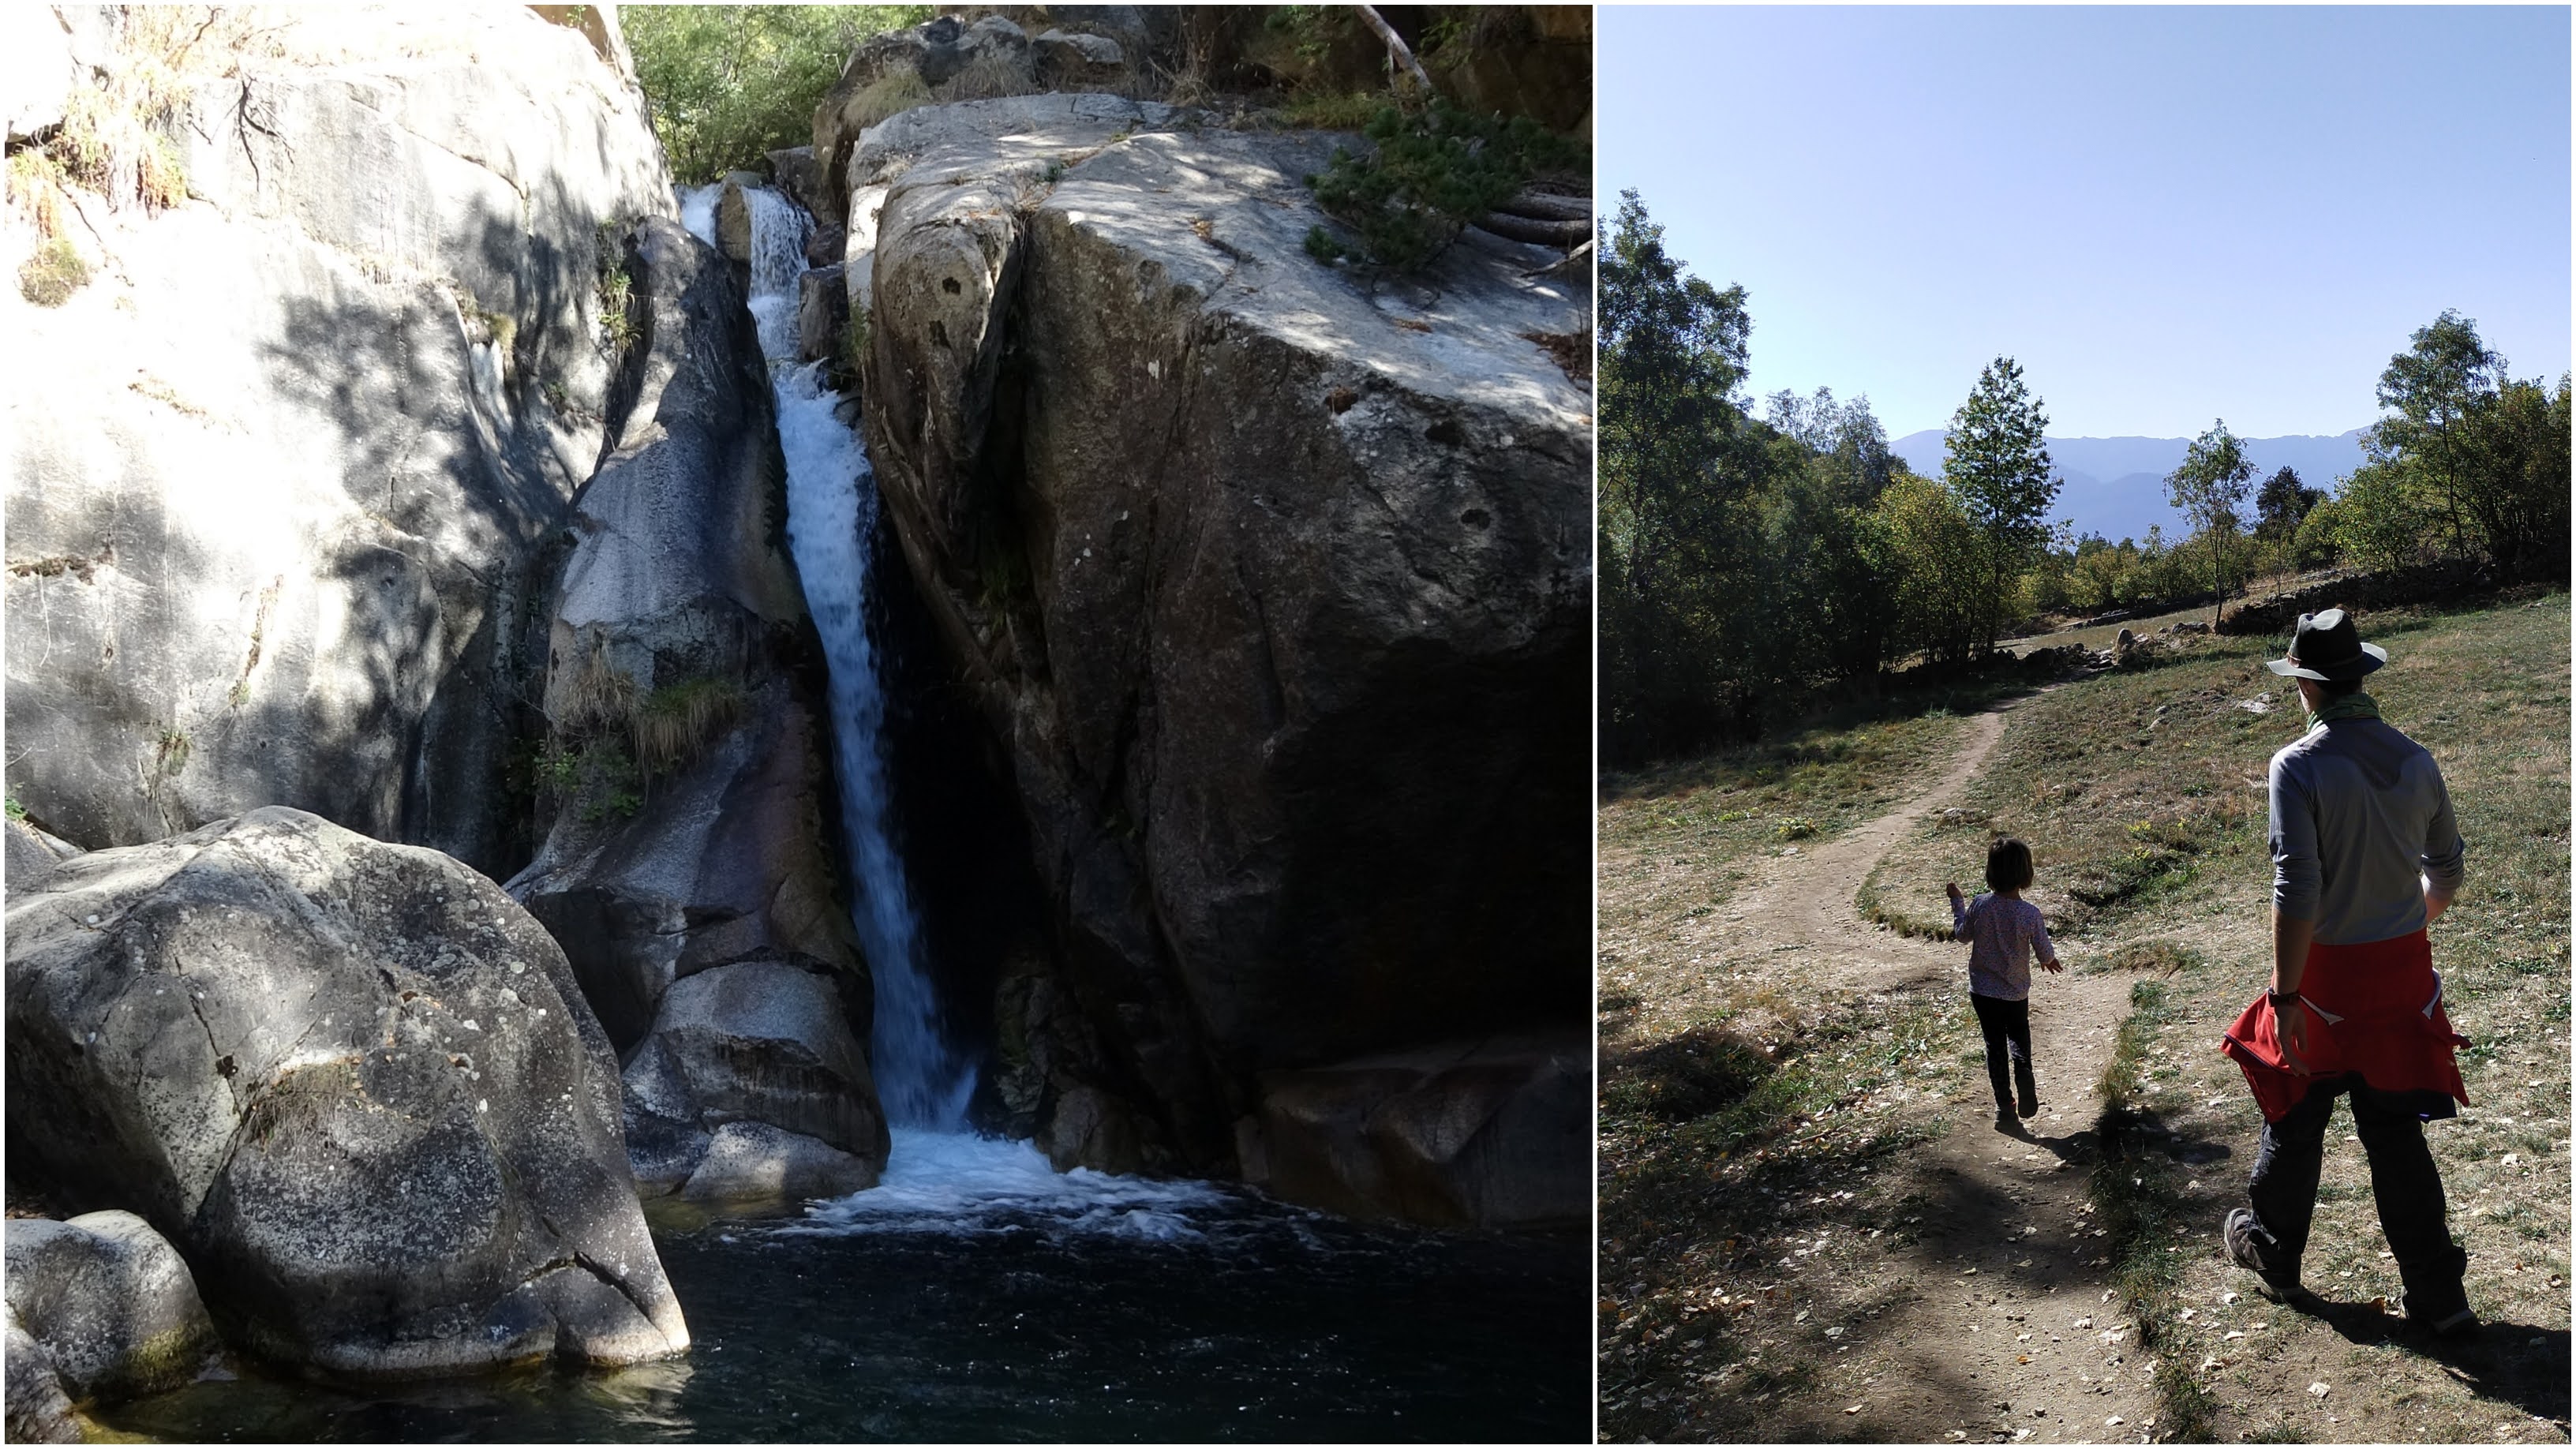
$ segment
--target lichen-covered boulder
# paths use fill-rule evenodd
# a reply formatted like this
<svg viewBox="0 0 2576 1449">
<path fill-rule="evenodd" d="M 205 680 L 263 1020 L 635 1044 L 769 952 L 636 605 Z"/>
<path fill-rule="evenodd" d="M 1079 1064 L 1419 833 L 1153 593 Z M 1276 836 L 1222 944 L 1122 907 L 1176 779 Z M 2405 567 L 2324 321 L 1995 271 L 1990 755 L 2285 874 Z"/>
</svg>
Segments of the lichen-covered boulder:
<svg viewBox="0 0 2576 1449">
<path fill-rule="evenodd" d="M 186 1383 L 219 1343 L 186 1263 L 164 1238 L 133 1213 L 113 1210 L 89 1213 L 66 1221 L 15 1218 L 5 1225 L 6 1301 L 11 1316 L 41 1345 L 65 1389 L 76 1399 L 133 1396 Z"/>
<path fill-rule="evenodd" d="M 544 1358 L 606 1366 L 681 1352 L 689 1337 L 643 1221 L 622 1141 L 616 1060 L 551 936 L 491 881 L 436 851 L 378 843 L 301 811 L 272 806 L 153 844 L 93 852 L 68 861 L 7 911 L 7 1123 L 11 1165 L 70 1207 L 127 1206 L 184 1251 L 227 1339 L 266 1357 L 361 1377 L 433 1376 Z"/>
</svg>

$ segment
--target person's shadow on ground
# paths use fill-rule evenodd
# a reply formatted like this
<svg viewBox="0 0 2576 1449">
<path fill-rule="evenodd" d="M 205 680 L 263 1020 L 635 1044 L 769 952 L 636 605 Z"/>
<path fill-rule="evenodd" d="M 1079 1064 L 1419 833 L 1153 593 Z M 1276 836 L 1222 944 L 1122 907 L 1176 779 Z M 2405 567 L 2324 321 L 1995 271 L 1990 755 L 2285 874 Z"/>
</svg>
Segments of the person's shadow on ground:
<svg viewBox="0 0 2576 1449">
<path fill-rule="evenodd" d="M 2438 1363 L 2481 1398 L 2507 1403 L 2536 1418 L 2565 1423 L 2570 1411 L 2570 1331 L 2566 1326 L 2546 1327 L 2491 1320 L 2475 1335 L 2444 1337 L 2413 1325 L 2371 1303 L 2338 1302 L 2307 1295 L 2292 1301 L 2293 1310 L 2321 1321 L 2355 1345 L 2375 1345 L 2389 1340 Z"/>
</svg>

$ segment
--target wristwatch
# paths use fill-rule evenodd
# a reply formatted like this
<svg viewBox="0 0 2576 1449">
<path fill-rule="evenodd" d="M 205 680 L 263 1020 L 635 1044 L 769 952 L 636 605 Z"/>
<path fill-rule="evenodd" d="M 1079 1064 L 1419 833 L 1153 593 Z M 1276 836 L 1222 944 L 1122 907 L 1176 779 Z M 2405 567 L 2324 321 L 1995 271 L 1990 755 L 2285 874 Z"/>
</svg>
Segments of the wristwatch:
<svg viewBox="0 0 2576 1449">
<path fill-rule="evenodd" d="M 2300 1003 L 2301 997 L 2295 989 L 2286 991 L 2270 988 L 2267 993 L 2271 1002 L 2277 1010 L 2281 1006 Z"/>
</svg>

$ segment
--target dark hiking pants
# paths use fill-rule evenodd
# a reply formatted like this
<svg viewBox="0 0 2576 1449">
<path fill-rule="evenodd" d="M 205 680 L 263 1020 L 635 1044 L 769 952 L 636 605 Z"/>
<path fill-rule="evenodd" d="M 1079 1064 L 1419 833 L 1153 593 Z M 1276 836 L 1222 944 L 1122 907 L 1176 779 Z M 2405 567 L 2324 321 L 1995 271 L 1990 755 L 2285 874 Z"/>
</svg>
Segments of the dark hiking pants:
<svg viewBox="0 0 2576 1449">
<path fill-rule="evenodd" d="M 2005 1000 L 1971 992 L 1970 998 L 1984 1037 L 1988 1073 L 1999 1113 L 2014 1111 L 2014 1085 L 2018 1084 L 2022 1116 L 2036 1110 L 2037 1100 L 2031 1057 L 2031 1038 L 2028 1000 Z"/>
<path fill-rule="evenodd" d="M 2278 1122 L 2264 1125 L 2250 1183 L 2251 1208 L 2259 1223 L 2258 1245 L 2275 1275 L 2295 1279 L 2308 1238 L 2320 1176 L 2324 1138 L 2337 1096 L 2349 1092 L 2356 1132 L 2367 1157 L 2380 1224 L 2404 1282 L 2410 1308 L 2440 1316 L 2466 1302 L 2461 1284 L 2466 1257 L 2447 1232 L 2444 1186 L 2424 1138 L 2417 1093 L 2385 1094 L 2364 1084 L 2356 1073 L 2314 1080 L 2306 1096 Z"/>
</svg>

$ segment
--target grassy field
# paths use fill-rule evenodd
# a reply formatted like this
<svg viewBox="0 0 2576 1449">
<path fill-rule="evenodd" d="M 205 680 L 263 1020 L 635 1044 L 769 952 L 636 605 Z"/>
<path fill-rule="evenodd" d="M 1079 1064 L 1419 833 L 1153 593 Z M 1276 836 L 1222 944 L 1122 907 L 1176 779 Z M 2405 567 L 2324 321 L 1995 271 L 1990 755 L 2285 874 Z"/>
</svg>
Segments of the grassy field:
<svg viewBox="0 0 2576 1449">
<path fill-rule="evenodd" d="M 2242 1195 L 2260 1119 L 2217 1038 L 2268 975 L 2267 757 L 2305 727 L 2295 693 L 2260 665 L 2282 641 L 2201 636 L 2168 663 L 2093 677 L 2023 703 L 1955 816 L 1936 815 L 1888 852 L 1861 892 L 1865 911 L 1901 931 L 1946 929 L 1943 881 L 1978 882 L 1990 833 L 2018 834 L 2035 850 L 2040 904 L 2072 967 L 2138 973 L 2101 1098 L 2093 1196 L 2160 1400 L 2153 1437 L 2330 1441 L 2565 1442 L 2569 1375 L 2568 599 L 2524 593 L 2460 607 L 2376 610 L 2360 622 L 2394 659 L 2371 683 L 2389 721 L 2430 748 L 2448 780 L 2469 847 L 2467 884 L 2433 936 L 2474 1107 L 2426 1130 L 2449 1190 L 2452 1230 L 2470 1252 L 2469 1297 L 2494 1329 L 2467 1348 L 2429 1342 L 2385 1313 L 2399 1292 L 2347 1115 L 2332 1128 L 2306 1278 L 2324 1301 L 2304 1313 L 2264 1303 L 2218 1249 L 2217 1221 Z M 1765 1406 L 1792 1398 L 1820 1362 L 1763 1345 L 1793 1342 L 1772 1303 L 1720 1301 L 1725 1266 L 1790 1243 L 1823 1257 L 1905 1227 L 1905 1204 L 1878 1184 L 1942 1119 L 1872 1115 L 1937 1069 L 1973 1086 L 1974 1027 L 1943 1002 L 1899 998 L 1821 1011 L 1773 1057 L 1726 1036 L 1724 1007 L 1666 1040 L 1604 1047 L 1602 1136 L 1603 1437 L 1748 1439 L 1787 1433 Z M 1786 849 L 1802 820 L 1822 839 L 1874 815 L 1956 736 L 1939 716 L 1814 731 L 1792 743 L 1609 784 L 1600 816 L 1604 1009 L 1649 973 L 1659 923 L 1723 900 L 1748 859 Z"/>
<path fill-rule="evenodd" d="M 2387 719 L 2430 749 L 2446 775 L 2469 847 L 2468 882 L 2433 936 L 2455 1026 L 2478 1043 L 2462 1055 L 2473 1108 L 2428 1130 L 2453 1203 L 2453 1231 L 2471 1251 L 2471 1302 L 2498 1324 L 2474 1368 L 2432 1355 L 2379 1311 L 2399 1293 L 2348 1118 L 2332 1133 L 2307 1280 L 2338 1309 L 2307 1316 L 2259 1303 L 2217 1253 L 2215 1225 L 2241 1192 L 2259 1122 L 2237 1069 L 2214 1051 L 2219 1033 L 2267 979 L 2269 874 L 2263 782 L 2268 756 L 2304 728 L 2295 693 L 2260 666 L 2280 641 L 2213 638 L 2159 668 L 2096 677 L 2017 713 L 1960 821 L 1933 824 L 1890 852 L 1863 892 L 1866 910 L 1902 930 L 1946 926 L 1941 882 L 1977 879 L 1990 831 L 2019 835 L 2035 850 L 2040 903 L 2070 962 L 2092 954 L 2160 968 L 2154 1008 L 2134 1028 L 2132 1079 L 2107 1086 L 2131 1146 L 2157 1166 L 2104 1205 L 2157 1225 L 2124 1241 L 2138 1311 L 2175 1375 L 2175 1420 L 2317 1440 L 2497 1438 L 2502 1425 L 2565 1435 L 2568 1357 L 2568 611 L 2563 593 L 2462 609 L 2382 610 L 2361 622 L 2393 659 L 2371 682 Z"/>
<path fill-rule="evenodd" d="M 1605 781 L 1596 821 L 1597 947 L 1605 1005 L 1626 999 L 1633 986 L 1619 963 L 1653 956 L 1677 927 L 1716 910 L 1745 878 L 1747 862 L 1760 854 L 1820 843 L 1887 809 L 1932 760 L 1946 757 L 1964 722 L 1945 705 L 1926 712 L 1851 725 L 1820 725 L 1781 740 Z"/>
</svg>

